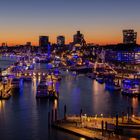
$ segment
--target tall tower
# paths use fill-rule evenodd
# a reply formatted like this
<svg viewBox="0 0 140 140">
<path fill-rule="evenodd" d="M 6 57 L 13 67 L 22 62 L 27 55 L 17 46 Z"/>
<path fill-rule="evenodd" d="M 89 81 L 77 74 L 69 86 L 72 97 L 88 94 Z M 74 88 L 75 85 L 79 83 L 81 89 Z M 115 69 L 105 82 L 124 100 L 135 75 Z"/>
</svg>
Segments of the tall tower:
<svg viewBox="0 0 140 140">
<path fill-rule="evenodd" d="M 39 39 L 39 46 L 42 47 L 47 47 L 49 43 L 49 37 L 47 36 L 40 36 Z"/>
<path fill-rule="evenodd" d="M 57 45 L 60 46 L 64 46 L 65 44 L 65 37 L 61 35 L 62 36 L 58 36 L 57 39 Z"/>
<path fill-rule="evenodd" d="M 84 39 L 84 35 L 79 32 L 81 31 L 77 31 L 77 35 L 76 33 L 73 37 L 73 44 L 81 44 L 79 45 L 85 46 L 86 43 Z"/>
<path fill-rule="evenodd" d="M 137 32 L 133 32 L 135 31 L 133 29 L 129 29 L 127 30 L 123 30 L 123 43 L 126 44 L 136 44 L 137 36 Z"/>
</svg>

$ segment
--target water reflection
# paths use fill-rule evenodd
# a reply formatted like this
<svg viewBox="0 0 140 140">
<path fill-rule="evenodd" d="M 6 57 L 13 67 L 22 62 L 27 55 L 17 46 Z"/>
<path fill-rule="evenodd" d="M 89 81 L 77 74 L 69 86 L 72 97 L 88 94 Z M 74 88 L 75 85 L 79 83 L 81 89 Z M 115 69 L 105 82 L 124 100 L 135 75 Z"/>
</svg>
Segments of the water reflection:
<svg viewBox="0 0 140 140">
<path fill-rule="evenodd" d="M 4 140 L 9 139 L 18 139 L 22 140 L 26 138 L 29 139 L 45 139 L 47 138 L 51 140 L 56 140 L 54 139 L 60 140 L 64 139 L 71 140 L 71 139 L 78 140 L 84 140 L 83 138 L 72 136 L 74 135 L 67 134 L 57 130 L 52 129 L 49 136 L 47 117 L 48 119 L 48 113 L 55 109 L 59 109 L 58 110 L 59 117 L 63 117 L 64 105 L 67 104 L 67 109 L 69 114 L 79 114 L 81 108 L 83 109 L 83 113 L 90 114 L 88 115 L 102 114 L 106 115 L 107 114 L 111 114 L 115 115 L 118 112 L 126 111 L 128 106 L 133 106 L 135 110 L 135 113 L 138 113 L 140 109 L 140 101 L 136 98 L 131 98 L 123 96 L 119 93 L 110 92 L 105 90 L 104 85 L 98 83 L 84 76 L 79 76 L 75 77 L 69 73 L 64 73 L 62 81 L 58 83 L 56 82 L 54 86 L 56 87 L 60 94 L 58 102 L 57 100 L 52 101 L 46 100 L 37 100 L 35 96 L 36 96 L 36 89 L 40 79 L 35 79 L 31 82 L 23 82 L 22 89 L 20 93 L 16 92 L 16 98 L 14 95 L 9 101 L 0 101 L 0 117 L 4 116 L 6 121 L 1 121 L 0 130 L 1 128 L 0 135 L 0 139 Z M 24 136 L 24 131 L 26 133 Z"/>
<path fill-rule="evenodd" d="M 56 98 L 54 101 L 53 109 L 57 109 L 58 107 L 58 100 Z"/>
<path fill-rule="evenodd" d="M 4 111 L 5 109 L 5 101 L 1 100 L 0 101 L 0 113 Z"/>
<path fill-rule="evenodd" d="M 134 113 L 135 114 L 137 113 L 135 112 L 140 113 L 136 111 L 139 109 L 138 108 L 139 104 L 138 98 L 132 98 L 132 105 Z"/>
</svg>

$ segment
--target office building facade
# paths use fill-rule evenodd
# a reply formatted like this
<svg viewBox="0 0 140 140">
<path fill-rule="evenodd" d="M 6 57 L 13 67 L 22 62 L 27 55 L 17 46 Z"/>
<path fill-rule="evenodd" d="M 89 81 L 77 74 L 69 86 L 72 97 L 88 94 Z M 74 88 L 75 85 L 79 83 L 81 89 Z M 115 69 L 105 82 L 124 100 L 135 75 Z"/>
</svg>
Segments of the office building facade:
<svg viewBox="0 0 140 140">
<path fill-rule="evenodd" d="M 128 29 L 130 30 L 123 30 L 123 43 L 126 44 L 136 44 L 137 36 L 137 32 L 136 32 L 132 29 Z"/>
<path fill-rule="evenodd" d="M 60 46 L 64 46 L 65 44 L 65 37 L 61 35 L 62 36 L 58 36 L 57 39 L 57 45 Z"/>
<path fill-rule="evenodd" d="M 47 47 L 49 43 L 49 37 L 47 36 L 40 36 L 39 39 L 39 46 L 42 47 Z"/>
</svg>

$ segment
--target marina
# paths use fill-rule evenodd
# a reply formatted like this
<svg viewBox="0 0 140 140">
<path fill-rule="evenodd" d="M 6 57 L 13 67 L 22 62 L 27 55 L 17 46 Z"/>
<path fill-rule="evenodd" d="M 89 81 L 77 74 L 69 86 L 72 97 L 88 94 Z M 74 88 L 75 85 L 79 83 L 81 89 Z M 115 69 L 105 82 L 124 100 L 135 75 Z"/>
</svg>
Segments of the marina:
<svg viewBox="0 0 140 140">
<path fill-rule="evenodd" d="M 52 108 L 57 109 L 59 110 L 58 114 L 59 118 L 63 118 L 63 105 L 67 103 L 68 109 L 69 114 L 79 114 L 79 111 L 82 107 L 84 111 L 85 109 L 85 113 L 89 115 L 97 114 L 99 117 L 102 113 L 105 117 L 105 115 L 109 115 L 115 116 L 116 112 L 120 113 L 124 111 L 126 114 L 127 112 L 127 107 L 131 104 L 133 107 L 134 114 L 139 115 L 139 109 L 140 107 L 138 98 L 129 98 L 125 97 L 119 92 L 115 93 L 111 91 L 107 91 L 105 88 L 105 84 L 101 84 L 97 82 L 97 81 L 90 78 L 86 77 L 86 75 L 81 74 L 76 76 L 71 73 L 73 72 L 61 71 L 61 76 L 62 78 L 60 82 L 57 82 L 55 86 L 57 91 L 59 91 L 59 98 L 60 99 L 51 101 L 53 100 L 48 101 L 44 100 L 36 100 L 37 87 L 41 81 L 41 77 L 40 79 L 38 76 L 30 81 L 24 81 L 21 86 L 20 90 L 18 94 L 13 94 L 10 99 L 6 102 L 4 103 L 5 105 L 1 107 L 1 112 L 4 116 L 10 112 L 12 112 L 7 108 L 10 104 L 10 102 L 13 102 L 18 101 L 20 106 L 20 111 L 21 113 L 22 109 L 26 108 L 24 112 L 27 114 L 25 117 L 29 119 L 26 120 L 29 121 L 36 119 L 39 119 L 41 124 L 47 121 L 48 111 L 50 111 L 51 113 Z M 35 68 L 38 69 L 38 68 L 43 70 L 46 66 L 46 64 L 36 64 Z M 37 107 L 42 108 L 41 110 L 46 114 L 45 116 L 37 113 L 35 108 Z M 51 76 L 48 74 L 47 80 L 51 82 L 48 83 L 49 88 L 52 88 Z M 49 131 L 48 129 L 48 125 L 47 124 L 40 128 L 42 132 L 45 129 Z M 132 131 L 130 134 L 135 136 L 139 138 L 139 135 L 135 132 Z M 58 133 L 62 133 L 55 129 L 51 130 L 54 134 Z M 15 122 L 15 120 L 12 116 L 8 117 L 8 114 L 7 116 L 11 121 Z M 36 131 L 36 128 L 31 127 L 31 128 L 28 127 L 27 129 Z M 28 118 L 30 115 L 29 114 L 30 111 L 33 112 L 31 119 Z M 15 123 L 16 127 L 19 127 L 20 122 L 18 120 L 18 123 Z M 8 137 L 10 138 L 14 138 L 14 136 L 9 134 Z M 13 124 L 7 124 L 7 126 L 11 128 Z M 49 137 L 50 139 L 49 133 L 46 133 L 45 137 Z M 34 108 L 30 108 L 27 104 L 34 106 L 32 107 Z M 85 97 L 88 101 L 89 102 L 84 102 Z M 4 107 L 7 111 L 4 113 L 3 111 Z M 4 119 L 1 115 L 0 119 L 1 121 Z M 20 121 L 22 120 L 24 121 L 21 115 L 20 117 Z M 54 83 L 58 80 L 54 78 Z M 34 112 L 38 116 L 34 117 Z M 82 87 L 82 90 L 79 89 L 79 86 Z M 106 106 L 106 110 L 104 110 L 104 106 Z M 23 130 L 26 129 L 23 125 Z M 12 132 L 12 130 L 11 129 L 7 130 Z M 2 105 L 4 101 L 1 101 Z M 13 107 L 15 108 L 15 106 L 13 103 Z M 128 135 L 127 131 L 125 134 Z M 28 135 L 30 133 L 27 133 L 27 137 Z M 40 118 L 44 118 L 43 120 Z M 77 137 L 77 134 L 76 136 L 73 137 Z M 65 90 L 66 88 L 67 92 Z M 18 137 L 18 135 L 15 136 Z M 46 110 L 43 109 L 48 109 Z M 3 129 L 5 128 L 0 128 Z M 72 137 L 74 136 L 69 136 Z"/>
<path fill-rule="evenodd" d="M 28 129 L 27 136 L 28 138 L 33 131 L 32 137 L 35 138 L 43 133 L 44 134 L 43 138 L 54 139 L 51 134 L 59 134 L 58 138 L 65 139 L 65 134 L 70 140 L 72 136 L 75 139 L 112 139 L 110 140 L 123 139 L 130 140 L 134 137 L 139 140 L 139 117 L 140 113 L 139 111 L 140 107 L 139 96 L 139 86 L 140 84 L 138 71 L 126 73 L 121 70 L 123 68 L 115 66 L 109 62 L 105 62 L 101 59 L 99 62 L 98 57 L 95 61 L 86 59 L 82 59 L 78 53 L 74 54 L 73 53 L 66 57 L 54 55 L 50 55 L 47 53 L 32 53 L 28 52 L 28 55 L 19 52 L 11 57 L 10 52 L 2 56 L 2 61 L 10 64 L 1 69 L 1 94 L 0 98 L 2 115 L 0 118 L 4 127 L 0 127 L 3 130 L 8 128 L 9 133 L 13 133 L 13 123 L 14 121 L 17 129 L 22 125 L 21 132 L 15 135 L 2 135 L 3 140 L 6 137 L 11 139 L 18 138 L 21 133 L 22 136 L 22 131 Z M 11 124 L 7 124 L 4 126 L 5 121 L 4 121 L 6 115 Z M 15 113 L 19 117 L 18 124 L 16 119 L 13 118 Z M 67 111 L 68 115 L 64 115 L 64 111 L 66 114 L 66 108 L 62 107 L 67 104 Z M 24 117 L 17 112 L 18 109 L 21 114 L 26 114 Z M 15 110 L 11 112 L 10 108 Z M 23 124 L 27 122 L 28 126 Z M 9 57 L 10 63 L 7 61 Z M 118 115 L 118 119 L 114 117 Z M 64 133 L 62 132 L 60 130 L 64 130 Z M 68 132 L 67 136 L 65 131 Z M 8 107 L 12 104 L 12 107 Z M 37 130 L 38 134 L 35 133 Z M 29 123 L 34 121 L 34 123 Z"/>
<path fill-rule="evenodd" d="M 0 140 L 140 140 L 140 39 L 139 35 L 140 29 L 139 25 L 140 21 L 140 0 L 119 0 L 115 1 L 111 0 L 107 1 L 103 0 L 69 0 L 71 1 L 62 0 L 3 0 L 0 5 L 1 24 L 0 27 Z"/>
</svg>

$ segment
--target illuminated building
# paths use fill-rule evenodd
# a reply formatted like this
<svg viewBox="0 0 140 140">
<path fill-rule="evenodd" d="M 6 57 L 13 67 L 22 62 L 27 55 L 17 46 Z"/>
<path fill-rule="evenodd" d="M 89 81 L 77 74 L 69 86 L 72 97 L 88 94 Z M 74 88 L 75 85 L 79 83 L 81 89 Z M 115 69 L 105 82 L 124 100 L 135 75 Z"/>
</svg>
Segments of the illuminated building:
<svg viewBox="0 0 140 140">
<path fill-rule="evenodd" d="M 60 46 L 64 46 L 65 44 L 65 37 L 63 36 L 58 36 L 57 39 L 57 45 Z"/>
<path fill-rule="evenodd" d="M 131 29 L 127 30 L 123 30 L 123 43 L 126 44 L 136 44 L 137 36 L 137 32 L 133 32 L 135 31 Z"/>
<path fill-rule="evenodd" d="M 119 72 L 132 73 L 136 73 L 140 71 L 140 46 L 135 44 L 120 44 L 116 45 L 112 45 L 104 47 L 106 53 L 105 54 L 105 60 L 107 63 L 115 65 L 115 68 L 118 69 Z"/>
<path fill-rule="evenodd" d="M 105 60 L 108 62 L 115 63 L 119 63 L 123 62 L 129 64 L 140 64 L 140 46 L 136 45 L 133 45 L 129 44 L 131 45 L 125 44 L 120 44 L 118 45 L 114 45 L 106 46 L 106 50 L 104 51 L 106 51 Z"/>
<path fill-rule="evenodd" d="M 74 46 L 75 44 L 79 44 L 83 46 L 85 45 L 84 35 L 79 32 L 81 31 L 77 31 L 77 35 L 76 33 L 73 37 L 73 42 Z"/>
<path fill-rule="evenodd" d="M 40 36 L 39 39 L 39 46 L 42 47 L 47 47 L 49 43 L 49 37 L 47 36 Z"/>
</svg>

